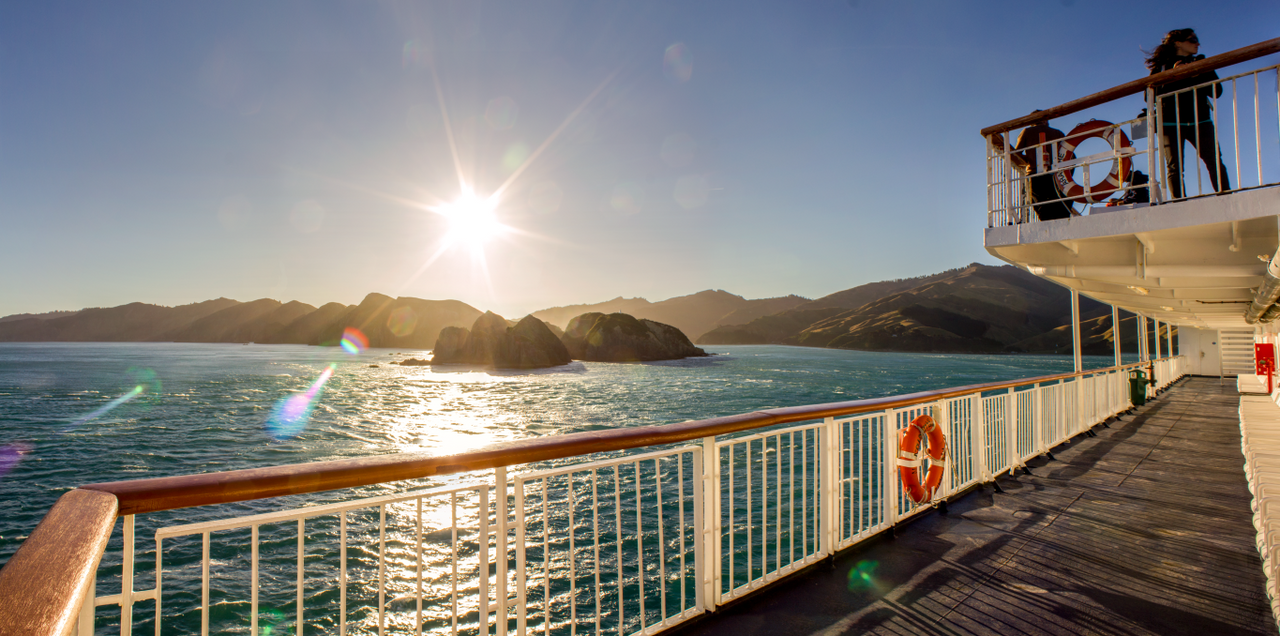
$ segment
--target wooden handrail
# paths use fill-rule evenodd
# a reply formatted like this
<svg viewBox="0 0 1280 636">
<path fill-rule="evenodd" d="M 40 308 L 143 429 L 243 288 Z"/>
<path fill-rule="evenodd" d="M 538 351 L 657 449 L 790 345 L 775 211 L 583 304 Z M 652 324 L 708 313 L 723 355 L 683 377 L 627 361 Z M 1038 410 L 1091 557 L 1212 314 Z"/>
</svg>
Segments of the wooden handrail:
<svg viewBox="0 0 1280 636">
<path fill-rule="evenodd" d="M 60 636 L 70 633 L 91 585 L 95 584 L 98 565 L 114 526 L 118 510 L 116 498 L 108 493 L 76 489 L 63 494 L 0 572 L 0 636 Z"/>
<path fill-rule="evenodd" d="M 1145 90 L 1148 86 L 1168 83 L 1220 68 L 1236 64 L 1280 51 L 1280 37 L 1269 40 L 1210 57 L 1193 63 L 1182 65 L 1170 70 L 1140 78 L 1060 105 L 985 128 L 980 131 L 984 137 L 1023 127 L 1042 119 L 1054 119 Z"/>
<path fill-rule="evenodd" d="M 1150 363 L 1136 363 L 1122 366 L 949 388 L 900 396 L 763 410 L 750 413 L 672 424 L 585 432 L 519 440 L 455 454 L 406 453 L 190 475 L 90 484 L 81 489 L 110 493 L 119 501 L 119 515 L 141 514 L 166 510 L 341 489 L 605 452 L 681 442 L 793 422 L 845 416 L 903 407 L 978 393 L 1139 367 Z"/>
</svg>

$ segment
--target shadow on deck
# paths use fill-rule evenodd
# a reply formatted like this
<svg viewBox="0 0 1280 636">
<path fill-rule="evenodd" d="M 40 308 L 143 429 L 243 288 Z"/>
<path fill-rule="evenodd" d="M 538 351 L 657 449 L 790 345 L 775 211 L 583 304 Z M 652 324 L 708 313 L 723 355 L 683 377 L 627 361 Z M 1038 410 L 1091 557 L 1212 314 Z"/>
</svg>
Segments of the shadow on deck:
<svg viewBox="0 0 1280 636">
<path fill-rule="evenodd" d="M 837 555 L 833 568 L 823 565 L 674 632 L 686 636 L 890 634 L 1273 634 L 1277 631 L 1265 595 L 1241 453 L 1236 390 L 1214 378 L 1192 378 L 1174 387 L 1133 414 L 1096 428 L 1097 438 L 1082 436 L 1054 449 L 1055 462 L 1043 457 L 1031 462 L 1032 474 L 1000 479 L 1004 494 L 986 486 L 950 503 L 949 514 L 931 513 L 897 530 L 897 538 L 881 537 Z"/>
</svg>

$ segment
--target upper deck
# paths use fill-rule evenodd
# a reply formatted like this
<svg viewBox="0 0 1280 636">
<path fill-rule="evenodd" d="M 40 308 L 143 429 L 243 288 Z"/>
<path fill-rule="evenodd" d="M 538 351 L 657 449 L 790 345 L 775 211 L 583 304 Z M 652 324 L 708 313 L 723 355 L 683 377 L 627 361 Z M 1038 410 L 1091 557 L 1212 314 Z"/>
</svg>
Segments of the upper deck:
<svg viewBox="0 0 1280 636">
<path fill-rule="evenodd" d="M 991 254 L 1100 301 L 1165 322 L 1211 329 L 1247 327 L 1246 310 L 1266 284 L 1268 265 L 1280 244 L 1280 139 L 1276 139 L 1280 120 L 1280 65 L 1271 65 L 1166 93 L 1158 87 L 1275 53 L 1280 47 L 1278 38 L 1134 81 L 1069 103 L 982 130 L 987 140 L 988 212 L 983 244 Z M 1192 113 L 1192 119 L 1211 120 L 1216 139 L 1199 139 L 1196 127 L 1168 125 L 1161 117 L 1180 117 L 1181 97 L 1198 93 L 1209 97 L 1210 113 Z M 1067 133 L 1065 138 L 1018 144 L 1019 130 L 1041 118 Z M 1145 107 L 1139 118 L 1114 123 L 1091 120 L 1071 129 L 1071 122 L 1103 109 L 1113 113 L 1125 98 L 1124 106 Z M 1047 203 L 1072 205 L 1070 217 L 1041 221 L 1036 207 Z M 1179 142 L 1185 147 L 1181 170 L 1185 187 L 1171 180 L 1168 157 Z M 1215 142 L 1221 154 L 1222 162 L 1207 168 L 1194 149 Z M 1141 202 L 1115 205 L 1126 194 Z M 1047 179 L 1057 199 L 1044 195 Z M 1139 171 L 1151 177 L 1146 183 L 1133 175 Z M 1147 133 L 1168 130 L 1169 135 Z"/>
</svg>

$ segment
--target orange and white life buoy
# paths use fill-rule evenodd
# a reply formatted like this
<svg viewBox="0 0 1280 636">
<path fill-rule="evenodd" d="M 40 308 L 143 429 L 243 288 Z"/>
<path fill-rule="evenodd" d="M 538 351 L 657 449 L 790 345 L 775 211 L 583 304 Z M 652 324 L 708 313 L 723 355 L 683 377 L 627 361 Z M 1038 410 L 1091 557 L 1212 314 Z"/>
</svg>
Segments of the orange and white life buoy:
<svg viewBox="0 0 1280 636">
<path fill-rule="evenodd" d="M 900 434 L 898 461 L 900 477 L 907 496 L 915 503 L 926 503 L 930 501 L 934 493 L 942 481 L 946 465 L 946 439 L 941 427 L 928 415 L 921 415 L 913 420 Z M 928 442 L 926 455 L 930 461 L 928 472 L 922 485 L 919 474 L 922 461 L 920 450 L 921 443 L 926 437 Z"/>
<path fill-rule="evenodd" d="M 1127 180 L 1131 167 L 1131 159 L 1125 149 L 1131 148 L 1131 143 L 1122 130 L 1109 122 L 1098 120 L 1092 120 L 1076 126 L 1064 139 L 1058 142 L 1057 164 L 1075 160 L 1075 148 L 1087 138 L 1100 138 L 1108 142 L 1118 156 L 1118 160 L 1113 160 L 1111 170 L 1103 182 L 1087 190 L 1073 179 L 1071 169 L 1063 170 L 1054 175 L 1056 184 L 1063 197 L 1075 200 L 1096 203 L 1108 198 Z"/>
</svg>

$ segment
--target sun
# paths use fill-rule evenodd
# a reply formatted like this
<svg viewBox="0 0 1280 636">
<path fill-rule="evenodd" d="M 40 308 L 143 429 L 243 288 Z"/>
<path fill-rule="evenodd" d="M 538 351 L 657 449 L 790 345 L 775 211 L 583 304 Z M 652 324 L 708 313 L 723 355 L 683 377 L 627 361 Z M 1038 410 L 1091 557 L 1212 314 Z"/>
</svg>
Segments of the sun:
<svg viewBox="0 0 1280 636">
<path fill-rule="evenodd" d="M 431 209 L 445 218 L 449 228 L 444 242 L 450 245 L 462 245 L 477 249 L 504 232 L 506 228 L 499 222 L 495 211 L 498 203 L 496 197 L 481 198 L 469 190 L 465 190 L 458 198 L 446 204 Z"/>
</svg>

